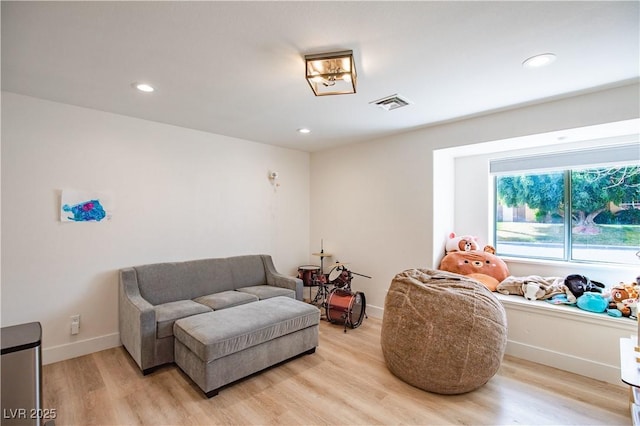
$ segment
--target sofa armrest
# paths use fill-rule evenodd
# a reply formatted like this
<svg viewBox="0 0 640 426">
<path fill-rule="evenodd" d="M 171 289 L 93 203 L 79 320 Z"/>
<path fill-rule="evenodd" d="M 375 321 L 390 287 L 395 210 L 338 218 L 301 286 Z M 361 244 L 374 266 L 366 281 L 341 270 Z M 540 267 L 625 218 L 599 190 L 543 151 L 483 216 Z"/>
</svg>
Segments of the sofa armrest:
<svg viewBox="0 0 640 426">
<path fill-rule="evenodd" d="M 120 270 L 119 291 L 119 328 L 121 341 L 143 372 L 155 366 L 156 315 L 153 305 L 143 298 L 140 294 L 135 269 L 130 268 Z"/>
<path fill-rule="evenodd" d="M 298 278 L 288 276 L 277 272 L 273 263 L 271 256 L 267 255 L 262 255 L 266 273 L 267 283 L 269 285 L 290 289 L 295 291 L 297 300 L 303 300 L 303 281 Z"/>
</svg>

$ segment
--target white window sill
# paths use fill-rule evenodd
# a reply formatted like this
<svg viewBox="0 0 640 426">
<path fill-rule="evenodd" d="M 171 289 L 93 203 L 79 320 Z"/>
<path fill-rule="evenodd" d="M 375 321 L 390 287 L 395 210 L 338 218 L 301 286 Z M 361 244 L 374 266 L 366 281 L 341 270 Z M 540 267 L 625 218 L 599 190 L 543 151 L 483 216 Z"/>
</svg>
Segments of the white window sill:
<svg viewBox="0 0 640 426">
<path fill-rule="evenodd" d="M 505 295 L 498 293 L 493 293 L 507 310 L 515 310 L 540 315 L 556 317 L 563 320 L 570 320 L 602 326 L 618 328 L 633 334 L 637 334 L 638 321 L 627 318 L 621 318 L 609 316 L 605 313 L 595 313 L 586 311 L 573 306 L 559 304 L 557 305 L 542 300 L 528 301 L 521 296 L 513 295 Z"/>
</svg>

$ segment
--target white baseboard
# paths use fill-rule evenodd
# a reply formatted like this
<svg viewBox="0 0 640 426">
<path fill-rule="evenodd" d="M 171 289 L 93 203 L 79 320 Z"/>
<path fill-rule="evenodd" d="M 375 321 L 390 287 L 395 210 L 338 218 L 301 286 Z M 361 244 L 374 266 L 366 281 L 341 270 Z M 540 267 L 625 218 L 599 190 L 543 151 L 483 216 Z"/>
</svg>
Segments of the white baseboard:
<svg viewBox="0 0 640 426">
<path fill-rule="evenodd" d="M 383 315 L 384 309 L 380 307 L 372 305 L 367 305 L 366 307 L 366 311 L 367 315 L 373 317 L 373 318 L 382 319 Z"/>
<path fill-rule="evenodd" d="M 505 353 L 512 356 L 581 375 L 613 384 L 623 386 L 621 379 L 619 366 L 609 365 L 563 353 L 553 351 L 546 348 L 533 346 L 528 344 L 508 340 Z"/>
<path fill-rule="evenodd" d="M 66 344 L 45 348 L 42 351 L 43 365 L 49 364 L 89 354 L 121 345 L 119 333 L 115 333 L 84 340 Z"/>
</svg>

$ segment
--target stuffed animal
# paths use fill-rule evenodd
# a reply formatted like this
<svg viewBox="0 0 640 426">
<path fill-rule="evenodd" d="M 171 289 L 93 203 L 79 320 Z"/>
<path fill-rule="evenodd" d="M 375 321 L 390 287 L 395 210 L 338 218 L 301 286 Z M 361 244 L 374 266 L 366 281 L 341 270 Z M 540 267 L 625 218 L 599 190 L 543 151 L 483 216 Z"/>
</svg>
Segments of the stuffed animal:
<svg viewBox="0 0 640 426">
<path fill-rule="evenodd" d="M 545 289 L 541 288 L 540 283 L 534 282 L 525 282 L 522 286 L 523 290 L 523 294 L 524 298 L 531 301 L 541 299 L 545 296 Z"/>
<path fill-rule="evenodd" d="M 499 283 L 496 289 L 496 291 L 502 294 L 509 295 L 515 295 L 524 296 L 524 281 L 517 277 L 509 276 Z"/>
<path fill-rule="evenodd" d="M 440 264 L 439 269 L 470 277 L 479 281 L 492 291 L 496 291 L 498 284 L 509 276 L 509 271 L 505 262 L 500 258 L 489 252 L 488 251 L 454 251 L 445 255 Z"/>
<path fill-rule="evenodd" d="M 545 301 L 552 304 L 574 305 L 575 305 L 575 299 L 574 302 L 570 302 L 566 294 L 557 294 L 546 300 Z"/>
<path fill-rule="evenodd" d="M 565 295 L 564 303 L 572 304 L 576 302 L 576 298 L 564 284 L 564 279 L 561 277 L 543 277 L 535 275 L 520 277 L 510 276 L 498 284 L 496 291 L 503 294 L 512 294 L 524 296 L 528 300 L 548 300 L 560 295 Z"/>
<path fill-rule="evenodd" d="M 587 291 L 577 298 L 577 307 L 584 310 L 592 312 L 601 313 L 606 311 L 608 306 L 607 300 L 603 297 L 601 293 L 597 292 L 593 292 Z"/>
<path fill-rule="evenodd" d="M 494 254 L 496 253 L 496 249 L 493 246 L 489 245 L 485 245 L 484 249 L 482 250 L 489 253 Z"/>
<path fill-rule="evenodd" d="M 452 232 L 449 237 L 445 245 L 445 253 L 448 253 L 456 251 L 469 251 L 478 250 L 477 237 L 467 235 L 463 236 L 456 237 L 455 233 Z"/>
<path fill-rule="evenodd" d="M 622 302 L 625 309 L 625 310 L 628 309 L 630 313 L 629 318 L 633 319 L 637 319 L 638 311 L 637 307 L 638 305 L 638 299 L 634 298 L 630 298 L 628 299 L 624 299 Z"/>
<path fill-rule="evenodd" d="M 620 283 L 612 288 L 612 292 L 616 289 L 622 289 L 626 292 L 628 297 L 625 298 L 633 298 L 637 299 L 639 297 L 639 293 L 640 287 L 636 284 L 625 284 L 627 283 L 620 282 Z"/>
<path fill-rule="evenodd" d="M 611 289 L 610 300 L 608 308 L 611 310 L 619 310 L 622 316 L 626 317 L 637 316 L 637 303 L 633 303 L 633 300 L 637 302 L 638 296 L 638 289 L 636 285 L 621 283 L 620 283 Z M 633 306 L 636 312 L 631 311 Z"/>
<path fill-rule="evenodd" d="M 586 292 L 597 292 L 601 294 L 606 285 L 596 281 L 591 281 L 588 277 L 581 275 L 577 274 L 573 274 L 566 277 L 564 282 L 574 296 L 578 298 Z"/>
</svg>

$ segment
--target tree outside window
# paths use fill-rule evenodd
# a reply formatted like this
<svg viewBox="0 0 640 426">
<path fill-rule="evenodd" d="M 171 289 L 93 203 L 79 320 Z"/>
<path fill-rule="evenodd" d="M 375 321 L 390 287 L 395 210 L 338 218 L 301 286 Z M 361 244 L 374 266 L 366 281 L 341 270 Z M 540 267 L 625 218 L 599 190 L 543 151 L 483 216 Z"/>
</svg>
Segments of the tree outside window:
<svg viewBox="0 0 640 426">
<path fill-rule="evenodd" d="M 640 166 L 634 165 L 616 167 L 576 169 L 549 173 L 510 174 L 496 177 L 496 249 L 501 255 L 595 262 L 626 263 L 631 264 L 638 261 L 636 254 L 640 248 Z"/>
</svg>

